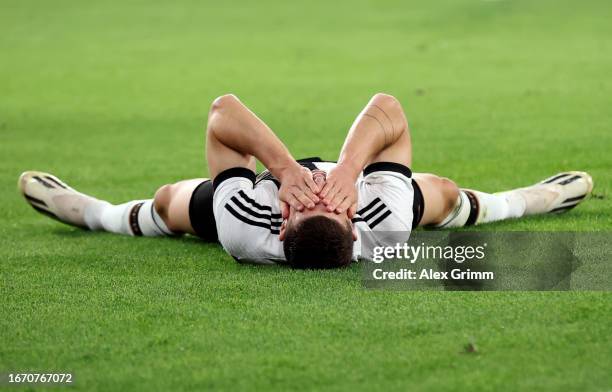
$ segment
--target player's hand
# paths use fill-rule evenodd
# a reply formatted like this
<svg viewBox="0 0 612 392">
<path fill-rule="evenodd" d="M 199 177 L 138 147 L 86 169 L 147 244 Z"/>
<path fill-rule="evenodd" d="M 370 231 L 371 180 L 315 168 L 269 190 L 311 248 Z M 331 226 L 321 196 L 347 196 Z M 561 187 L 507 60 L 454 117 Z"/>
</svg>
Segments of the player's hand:
<svg viewBox="0 0 612 392">
<path fill-rule="evenodd" d="M 317 195 L 321 188 L 313 180 L 312 172 L 308 169 L 297 164 L 283 171 L 279 177 L 281 184 L 279 191 L 279 198 L 281 202 L 281 207 L 283 218 L 287 218 L 289 214 L 289 205 L 300 212 L 305 208 L 313 209 L 315 205 L 320 200 Z"/>
<path fill-rule="evenodd" d="M 353 217 L 355 213 L 357 205 L 357 193 L 355 183 L 357 178 L 353 170 L 340 164 L 330 170 L 327 176 L 325 184 L 319 195 L 323 202 L 327 207 L 328 211 L 340 214 L 347 211 L 349 218 Z"/>
</svg>

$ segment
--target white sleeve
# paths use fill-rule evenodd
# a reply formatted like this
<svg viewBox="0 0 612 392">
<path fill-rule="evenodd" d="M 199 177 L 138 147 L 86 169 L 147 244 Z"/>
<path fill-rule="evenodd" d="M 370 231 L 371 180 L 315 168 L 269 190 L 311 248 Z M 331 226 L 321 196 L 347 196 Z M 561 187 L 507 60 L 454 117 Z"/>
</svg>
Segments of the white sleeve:
<svg viewBox="0 0 612 392">
<path fill-rule="evenodd" d="M 410 169 L 403 165 L 389 162 L 379 162 L 369 165 L 364 171 L 364 176 L 358 183 L 358 210 L 354 220 L 365 222 L 372 231 L 403 231 L 408 232 L 412 231 L 414 189 L 413 189 Z"/>
<path fill-rule="evenodd" d="M 214 212 L 219 240 L 225 250 L 237 260 L 241 262 L 274 263 L 283 260 L 282 244 L 278 238 L 282 218 L 278 207 L 264 189 L 254 189 L 255 174 L 246 168 L 234 168 L 241 169 L 226 174 L 227 170 L 219 174 L 214 181 L 213 212 Z"/>
<path fill-rule="evenodd" d="M 374 248 L 378 246 L 394 246 L 408 241 L 412 227 L 413 214 L 412 210 L 414 194 L 410 169 L 403 165 L 389 162 L 380 162 L 369 165 L 364 171 L 364 176 L 357 182 L 358 192 L 358 209 L 353 221 L 360 232 L 356 253 L 361 258 L 370 259 Z"/>
</svg>

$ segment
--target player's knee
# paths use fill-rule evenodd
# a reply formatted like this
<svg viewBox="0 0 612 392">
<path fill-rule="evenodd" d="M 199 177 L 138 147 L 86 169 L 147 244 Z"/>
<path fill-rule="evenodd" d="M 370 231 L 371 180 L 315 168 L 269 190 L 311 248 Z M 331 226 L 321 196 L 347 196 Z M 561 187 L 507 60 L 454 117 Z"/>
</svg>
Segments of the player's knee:
<svg viewBox="0 0 612 392">
<path fill-rule="evenodd" d="M 167 184 L 160 187 L 156 192 L 154 198 L 154 206 L 156 211 L 164 221 L 169 226 L 169 217 L 168 213 L 170 204 L 172 200 L 173 188 L 172 184 Z"/>
<path fill-rule="evenodd" d="M 447 215 L 455 208 L 459 195 L 459 189 L 455 182 L 447 178 L 439 178 L 439 188 L 441 193 L 443 197 L 445 210 L 445 215 Z"/>
</svg>

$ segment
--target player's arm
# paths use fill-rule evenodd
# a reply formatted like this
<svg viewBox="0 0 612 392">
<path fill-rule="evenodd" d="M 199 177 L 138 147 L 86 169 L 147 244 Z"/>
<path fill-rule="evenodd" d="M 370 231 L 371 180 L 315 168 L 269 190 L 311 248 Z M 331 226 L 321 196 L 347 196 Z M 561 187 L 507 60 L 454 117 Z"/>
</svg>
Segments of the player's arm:
<svg viewBox="0 0 612 392">
<path fill-rule="evenodd" d="M 313 180 L 310 171 L 299 165 L 292 156 L 289 151 L 269 127 L 233 95 L 224 95 L 214 101 L 210 110 L 207 128 L 207 160 L 210 174 L 213 179 L 223 171 L 237 167 L 243 167 L 255 171 L 255 157 L 276 177 L 281 181 L 281 188 L 278 193 L 281 201 L 301 210 L 305 207 L 312 208 L 319 199 L 316 194 L 320 190 Z"/>
<path fill-rule="evenodd" d="M 357 201 L 356 196 L 355 183 L 361 171 L 369 164 L 377 162 L 393 162 L 409 167 L 411 163 L 411 144 L 407 120 L 400 103 L 395 97 L 380 93 L 373 96 L 366 106 L 357 117 L 349 131 L 339 156 L 338 165 L 332 169 L 327 177 L 326 184 L 319 195 L 330 211 L 340 213 L 349 210 L 349 217 L 353 215 Z"/>
</svg>

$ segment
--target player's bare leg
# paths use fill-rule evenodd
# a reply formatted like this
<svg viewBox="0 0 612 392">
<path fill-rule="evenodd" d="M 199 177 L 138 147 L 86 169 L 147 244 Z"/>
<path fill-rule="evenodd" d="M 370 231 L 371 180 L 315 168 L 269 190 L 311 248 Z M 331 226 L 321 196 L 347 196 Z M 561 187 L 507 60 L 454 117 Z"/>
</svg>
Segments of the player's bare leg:
<svg viewBox="0 0 612 392">
<path fill-rule="evenodd" d="M 36 210 L 61 222 L 78 227 L 93 230 L 101 230 L 121 234 L 143 236 L 161 236 L 178 235 L 184 233 L 194 234 L 189 217 L 189 202 L 194 189 L 206 179 L 192 179 L 162 186 L 156 191 L 154 199 L 135 200 L 121 204 L 115 205 L 77 191 L 58 178 L 49 173 L 30 171 L 22 174 L 18 184 L 20 191 L 28 203 Z"/>
<path fill-rule="evenodd" d="M 589 173 L 574 171 L 557 174 L 534 185 L 493 194 L 467 189 L 460 189 L 453 181 L 430 174 L 415 173 L 414 178 L 423 194 L 424 202 L 424 213 L 420 225 L 441 228 L 452 228 L 540 214 L 565 212 L 575 207 L 589 195 L 593 188 L 593 181 Z"/>
<path fill-rule="evenodd" d="M 208 180 L 203 178 L 180 181 L 172 184 L 167 184 L 159 188 L 155 194 L 154 203 L 157 211 L 170 230 L 176 233 L 183 233 L 196 234 L 191 224 L 189 213 L 189 206 L 192 195 L 194 191 L 202 182 Z"/>
<path fill-rule="evenodd" d="M 455 208 L 459 194 L 459 189 L 454 182 L 446 178 L 440 177 L 436 175 L 423 173 L 413 173 L 413 177 L 422 192 L 424 201 L 424 211 L 419 226 L 428 226 L 438 224 L 444 220 L 451 212 Z"/>
</svg>

